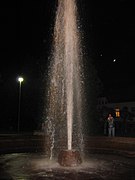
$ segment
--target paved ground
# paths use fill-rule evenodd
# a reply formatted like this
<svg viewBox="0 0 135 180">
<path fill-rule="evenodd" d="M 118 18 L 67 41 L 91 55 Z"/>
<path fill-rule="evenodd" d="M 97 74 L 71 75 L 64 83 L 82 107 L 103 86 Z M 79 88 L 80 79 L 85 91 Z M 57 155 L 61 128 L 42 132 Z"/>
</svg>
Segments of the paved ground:
<svg viewBox="0 0 135 180">
<path fill-rule="evenodd" d="M 99 136 L 95 137 L 88 137 L 86 138 L 85 147 L 86 150 L 91 153 L 94 152 L 92 153 L 98 152 L 98 153 L 102 152 L 102 153 L 104 152 L 112 154 L 118 154 L 129 157 L 135 157 L 135 138 L 131 137 L 113 137 L 115 138 L 104 136 Z"/>
<path fill-rule="evenodd" d="M 112 153 L 121 154 L 129 156 L 135 157 L 135 138 L 131 137 L 115 137 L 113 138 L 105 136 L 93 136 L 89 137 L 86 137 L 85 144 L 85 149 L 89 152 L 101 152 L 101 151 L 105 152 L 109 151 Z M 0 135 L 0 153 L 15 152 L 25 152 L 34 151 L 32 152 L 39 151 L 43 151 L 44 149 L 44 139 L 43 135 L 38 135 L 20 134 L 21 135 L 15 134 L 9 134 L 5 135 Z"/>
</svg>

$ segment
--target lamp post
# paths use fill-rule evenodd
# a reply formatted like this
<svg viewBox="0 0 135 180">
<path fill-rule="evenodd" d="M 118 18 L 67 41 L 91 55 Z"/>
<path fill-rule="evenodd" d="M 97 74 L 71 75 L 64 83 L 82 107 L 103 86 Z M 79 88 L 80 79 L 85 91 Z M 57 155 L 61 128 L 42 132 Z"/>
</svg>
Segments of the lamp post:
<svg viewBox="0 0 135 180">
<path fill-rule="evenodd" d="M 21 105 L 21 88 L 23 80 L 24 80 L 23 77 L 18 77 L 19 87 L 19 93 L 18 106 L 18 119 L 17 130 L 19 134 L 20 128 L 20 119 Z"/>
</svg>

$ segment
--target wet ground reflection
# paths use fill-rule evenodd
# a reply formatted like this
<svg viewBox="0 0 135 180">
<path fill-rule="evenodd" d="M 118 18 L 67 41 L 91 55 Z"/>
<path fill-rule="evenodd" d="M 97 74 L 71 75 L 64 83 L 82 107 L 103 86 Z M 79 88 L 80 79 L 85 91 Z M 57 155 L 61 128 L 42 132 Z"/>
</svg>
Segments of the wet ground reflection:
<svg viewBox="0 0 135 180">
<path fill-rule="evenodd" d="M 113 155 L 97 154 L 93 154 L 89 155 L 89 158 L 85 159 L 81 165 L 77 167 L 61 167 L 55 160 L 51 161 L 46 158 L 44 154 L 34 153 L 14 153 L 10 154 L 4 154 L 0 156 L 0 179 L 3 180 L 83 180 L 109 180 L 117 180 L 121 179 L 126 180 L 134 180 L 135 178 L 135 163 L 134 158 L 128 158 L 120 156 Z"/>
</svg>

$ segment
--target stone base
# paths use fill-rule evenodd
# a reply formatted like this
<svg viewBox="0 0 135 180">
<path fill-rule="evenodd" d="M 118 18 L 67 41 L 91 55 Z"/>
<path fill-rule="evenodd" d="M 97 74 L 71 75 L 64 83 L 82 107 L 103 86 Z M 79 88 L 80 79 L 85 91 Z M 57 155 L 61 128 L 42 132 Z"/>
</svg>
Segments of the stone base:
<svg viewBox="0 0 135 180">
<path fill-rule="evenodd" d="M 83 162 L 82 161 L 79 151 L 75 150 L 62 150 L 59 154 L 58 158 L 58 162 L 61 166 L 65 166 L 74 167 L 79 165 Z"/>
</svg>

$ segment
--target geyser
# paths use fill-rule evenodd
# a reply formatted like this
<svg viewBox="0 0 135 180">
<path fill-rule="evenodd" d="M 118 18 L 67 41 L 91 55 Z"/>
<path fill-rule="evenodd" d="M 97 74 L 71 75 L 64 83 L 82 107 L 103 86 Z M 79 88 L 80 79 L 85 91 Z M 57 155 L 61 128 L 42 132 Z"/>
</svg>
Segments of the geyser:
<svg viewBox="0 0 135 180">
<path fill-rule="evenodd" d="M 82 162 L 80 154 L 83 150 L 83 136 L 82 113 L 82 87 L 83 83 L 82 62 L 82 54 L 80 38 L 79 26 L 78 22 L 77 8 L 75 0 L 58 0 L 58 5 L 55 22 L 54 28 L 53 41 L 53 45 L 51 55 L 51 59 L 48 72 L 48 79 L 47 88 L 48 86 L 47 95 L 47 101 L 46 110 L 47 118 L 45 122 L 47 127 L 46 136 L 46 150 L 51 160 L 53 156 L 57 155 L 59 163 L 64 166 L 68 165 L 74 166 L 79 164 Z M 70 159 L 67 163 L 66 159 Z"/>
</svg>

